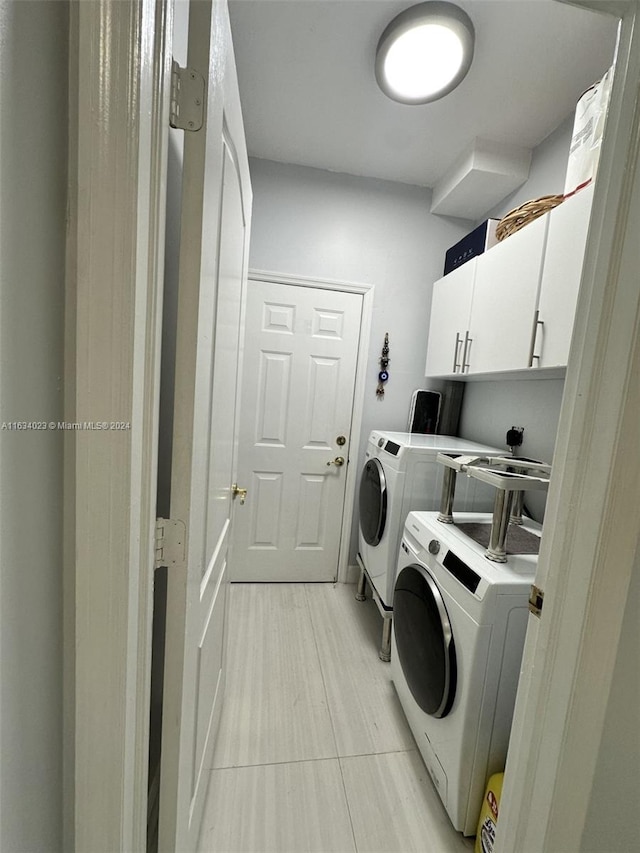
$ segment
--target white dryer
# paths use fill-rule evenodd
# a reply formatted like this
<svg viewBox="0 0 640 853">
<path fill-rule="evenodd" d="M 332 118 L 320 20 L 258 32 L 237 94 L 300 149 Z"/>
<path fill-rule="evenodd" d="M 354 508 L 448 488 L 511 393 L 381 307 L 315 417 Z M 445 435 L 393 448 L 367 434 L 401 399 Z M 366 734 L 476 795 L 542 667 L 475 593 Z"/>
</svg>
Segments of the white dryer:
<svg viewBox="0 0 640 853">
<path fill-rule="evenodd" d="M 528 601 L 538 559 L 540 525 L 528 520 L 514 533 L 515 549 L 510 546 L 511 532 L 507 541 L 507 563 L 490 562 L 484 555 L 485 547 L 472 539 L 459 524 L 468 525 L 475 534 L 486 527 L 486 537 L 493 516 L 482 514 L 456 514 L 456 525 L 438 523 L 436 513 L 412 513 L 408 516 L 400 548 L 395 589 L 391 673 L 395 688 L 427 768 L 456 830 L 472 836 L 476 830 L 486 781 L 491 774 L 504 770 L 528 617 Z M 531 551 L 513 555 L 509 550 Z"/>
<path fill-rule="evenodd" d="M 359 546 L 358 559 L 361 575 L 357 598 L 363 601 L 365 594 L 365 581 L 369 582 L 373 596 L 385 620 L 380 657 L 387 662 L 390 658 L 391 624 L 393 597 L 398 551 L 405 519 L 411 510 L 437 510 L 440 505 L 444 467 L 436 462 L 437 453 L 504 455 L 503 450 L 456 437 L 395 432 L 372 431 L 369 437 L 359 491 Z M 482 482 L 465 477 L 457 477 L 455 510 L 491 511 L 494 505 L 495 489 Z"/>
</svg>

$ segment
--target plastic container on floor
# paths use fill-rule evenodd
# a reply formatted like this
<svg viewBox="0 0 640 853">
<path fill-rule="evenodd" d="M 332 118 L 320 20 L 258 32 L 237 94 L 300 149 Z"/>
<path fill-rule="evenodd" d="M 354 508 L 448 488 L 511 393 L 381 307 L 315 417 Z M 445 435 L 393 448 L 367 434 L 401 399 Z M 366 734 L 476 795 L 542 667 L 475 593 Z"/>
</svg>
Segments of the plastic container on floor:
<svg viewBox="0 0 640 853">
<path fill-rule="evenodd" d="M 489 778 L 480 814 L 474 853 L 493 853 L 495 841 L 500 799 L 502 790 L 504 773 L 496 773 Z"/>
</svg>

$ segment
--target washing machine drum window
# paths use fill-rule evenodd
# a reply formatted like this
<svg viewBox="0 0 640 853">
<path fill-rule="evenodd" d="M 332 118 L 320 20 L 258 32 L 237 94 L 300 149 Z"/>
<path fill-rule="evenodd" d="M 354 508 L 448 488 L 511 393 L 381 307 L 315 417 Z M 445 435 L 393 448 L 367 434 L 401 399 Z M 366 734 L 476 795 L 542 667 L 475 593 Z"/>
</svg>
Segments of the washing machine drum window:
<svg viewBox="0 0 640 853">
<path fill-rule="evenodd" d="M 385 528 L 387 509 L 387 491 L 385 474 L 381 463 L 376 459 L 371 459 L 365 465 L 361 480 L 359 495 L 359 507 L 360 527 L 366 543 L 373 546 L 377 546 L 381 539 Z"/>
<path fill-rule="evenodd" d="M 444 602 L 434 579 L 424 567 L 415 564 L 406 567 L 400 572 L 396 581 L 393 603 L 394 618 L 393 622 L 397 654 L 407 683 L 416 702 L 425 713 L 440 718 L 448 714 L 453 704 L 456 688 L 456 657 L 451 625 Z"/>
</svg>

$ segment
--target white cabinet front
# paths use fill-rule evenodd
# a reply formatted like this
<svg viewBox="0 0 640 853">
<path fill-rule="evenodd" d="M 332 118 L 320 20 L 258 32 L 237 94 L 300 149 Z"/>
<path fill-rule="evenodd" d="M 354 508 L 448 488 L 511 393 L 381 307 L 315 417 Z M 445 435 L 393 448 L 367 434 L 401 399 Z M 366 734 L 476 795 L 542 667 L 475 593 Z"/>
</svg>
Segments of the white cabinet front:
<svg viewBox="0 0 640 853">
<path fill-rule="evenodd" d="M 538 309 L 540 321 L 535 342 L 534 366 L 545 367 L 563 366 L 567 364 L 586 245 L 593 193 L 593 184 L 565 201 L 551 212 Z"/>
<path fill-rule="evenodd" d="M 432 306 L 427 349 L 426 374 L 432 376 L 462 373 L 468 344 L 471 307 L 474 281 L 477 259 L 473 259 L 436 282 L 433 287 Z"/>
<path fill-rule="evenodd" d="M 487 374 L 526 371 L 530 368 L 559 368 L 567 364 L 587 237 L 593 193 L 592 185 L 569 198 L 550 212 L 535 220 L 482 255 L 449 274 L 434 284 L 427 353 L 426 375 L 470 377 Z"/>
<path fill-rule="evenodd" d="M 494 247 L 478 259 L 473 296 L 467 358 L 469 374 L 516 370 L 531 366 L 531 346 L 549 216 L 543 216 Z"/>
</svg>

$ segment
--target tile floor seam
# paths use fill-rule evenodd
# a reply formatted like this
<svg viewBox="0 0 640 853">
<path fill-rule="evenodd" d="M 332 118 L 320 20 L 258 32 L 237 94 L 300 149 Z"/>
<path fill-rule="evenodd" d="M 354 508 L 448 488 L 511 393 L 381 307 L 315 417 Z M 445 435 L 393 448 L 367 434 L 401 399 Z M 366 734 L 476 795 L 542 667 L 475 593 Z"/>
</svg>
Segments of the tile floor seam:
<svg viewBox="0 0 640 853">
<path fill-rule="evenodd" d="M 326 682 L 325 673 L 320 652 L 315 622 L 311 605 L 307 591 L 307 586 L 305 583 L 304 588 L 304 596 L 308 611 L 312 632 L 313 640 L 321 676 L 325 700 L 333 737 L 336 755 L 339 759 L 338 751 L 339 753 L 336 731 Z"/>
<path fill-rule="evenodd" d="M 342 768 L 341 759 L 339 755 L 338 743 L 334 721 L 329 699 L 324 670 L 319 647 L 315 621 L 313 617 L 313 613 L 306 586 L 305 585 L 304 593 L 308 608 L 316 652 L 320 668 L 320 671 L 333 735 L 334 739 L 345 805 L 347 810 L 352 837 L 354 852 L 358 853 L 355 831 L 346 785 Z"/>
<path fill-rule="evenodd" d="M 341 778 L 346 807 L 352 834 L 354 850 L 358 853 L 358 846 L 355 832 L 354 823 L 351 810 L 351 806 L 348 795 L 342 765 L 342 759 L 338 756 L 338 765 L 340 773 L 340 778 Z"/>
<path fill-rule="evenodd" d="M 213 768 L 216 772 L 223 770 L 241 770 L 247 768 L 253 768 L 284 765 L 334 761 L 339 760 L 340 756 L 335 755 L 322 757 L 295 759 L 291 759 L 280 761 L 273 761 L 251 764 L 227 765 Z"/>
<path fill-rule="evenodd" d="M 383 750 L 379 751 L 358 753 L 351 753 L 337 756 L 338 758 L 343 759 L 366 757 L 373 757 L 387 755 L 392 755 L 417 751 L 414 747 L 407 747 L 409 748 Z"/>
</svg>

